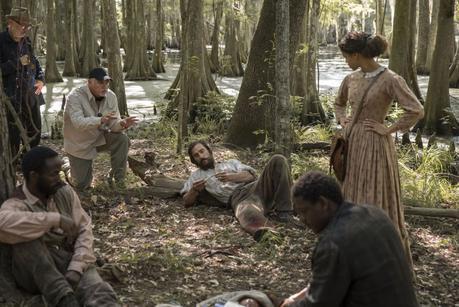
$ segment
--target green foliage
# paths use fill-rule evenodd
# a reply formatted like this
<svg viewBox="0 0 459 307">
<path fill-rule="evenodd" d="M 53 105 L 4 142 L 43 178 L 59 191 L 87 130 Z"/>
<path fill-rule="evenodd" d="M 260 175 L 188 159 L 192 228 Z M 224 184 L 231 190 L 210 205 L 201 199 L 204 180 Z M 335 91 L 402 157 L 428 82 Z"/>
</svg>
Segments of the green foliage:
<svg viewBox="0 0 459 307">
<path fill-rule="evenodd" d="M 300 143 L 306 143 L 325 142 L 329 142 L 332 136 L 332 131 L 330 126 L 319 125 L 311 126 L 301 126 L 297 123 L 294 127 L 294 138 L 295 142 Z"/>
<path fill-rule="evenodd" d="M 231 117 L 235 103 L 235 98 L 231 96 L 221 95 L 215 92 L 210 92 L 204 97 L 199 99 L 194 105 L 190 117 L 190 122 L 194 122 L 193 132 L 204 134 L 223 134 L 227 124 Z"/>
<path fill-rule="evenodd" d="M 442 204 L 452 205 L 456 207 L 459 202 L 459 186 L 452 185 L 442 174 L 448 171 L 448 167 L 454 158 L 447 149 L 432 147 L 419 151 L 414 147 L 400 150 L 399 159 L 400 172 L 402 187 L 402 198 L 406 204 L 427 207 L 436 207 Z"/>
<path fill-rule="evenodd" d="M 327 155 L 320 154 L 304 153 L 301 152 L 297 153 L 292 153 L 290 158 L 291 164 L 291 168 L 292 178 L 295 180 L 305 173 L 309 171 L 321 171 L 327 174 L 329 166 L 329 160 Z"/>
</svg>

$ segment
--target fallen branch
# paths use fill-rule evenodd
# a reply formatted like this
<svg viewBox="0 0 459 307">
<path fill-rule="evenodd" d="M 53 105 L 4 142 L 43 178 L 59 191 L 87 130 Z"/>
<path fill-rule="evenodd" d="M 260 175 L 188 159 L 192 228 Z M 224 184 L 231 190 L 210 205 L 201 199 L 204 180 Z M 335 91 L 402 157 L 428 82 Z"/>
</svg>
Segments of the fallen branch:
<svg viewBox="0 0 459 307">
<path fill-rule="evenodd" d="M 169 177 L 159 173 L 157 173 L 156 165 L 151 164 L 137 160 L 131 157 L 128 157 L 129 166 L 136 175 L 140 177 L 143 181 L 150 186 L 140 190 L 139 193 L 144 193 L 155 196 L 165 198 L 177 197 L 185 181 L 185 180 Z"/>
<path fill-rule="evenodd" d="M 328 142 L 318 142 L 314 143 L 298 143 L 294 144 L 294 149 L 297 150 L 320 150 L 329 151 L 330 149 L 331 144 Z"/>
<path fill-rule="evenodd" d="M 404 211 L 406 215 L 416 215 L 434 217 L 443 217 L 454 218 L 459 219 L 459 210 L 455 209 L 449 209 L 431 208 L 427 208 L 415 207 L 405 206 Z"/>
</svg>

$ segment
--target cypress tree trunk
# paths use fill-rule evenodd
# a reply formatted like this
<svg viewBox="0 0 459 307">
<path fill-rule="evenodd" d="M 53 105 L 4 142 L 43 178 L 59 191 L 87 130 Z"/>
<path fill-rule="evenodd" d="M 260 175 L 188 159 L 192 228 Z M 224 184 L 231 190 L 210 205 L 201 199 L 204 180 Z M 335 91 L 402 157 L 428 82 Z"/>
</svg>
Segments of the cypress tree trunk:
<svg viewBox="0 0 459 307">
<path fill-rule="evenodd" d="M 453 60 L 451 65 L 449 69 L 449 83 L 450 87 L 455 88 L 459 88 L 459 48 L 456 48 L 456 52 Z"/>
<path fill-rule="evenodd" d="M 148 61 L 147 56 L 145 25 L 145 22 L 143 0 L 130 0 L 132 6 L 131 7 L 132 11 L 128 23 L 132 25 L 132 29 L 128 29 L 128 34 L 130 43 L 128 49 L 128 53 L 129 57 L 126 70 L 127 71 L 125 79 L 128 80 L 151 80 L 156 79 L 156 75 Z"/>
<path fill-rule="evenodd" d="M 198 98 L 203 97 L 210 91 L 214 91 L 219 92 L 210 72 L 210 66 L 208 57 L 204 42 L 204 28 L 203 7 L 202 0 L 181 2 L 182 12 L 182 35 L 181 42 L 182 46 L 181 50 L 182 60 L 179 73 L 174 81 L 165 97 L 167 99 L 173 99 L 169 104 L 169 110 L 176 109 L 179 104 L 180 95 L 185 95 L 185 110 L 191 110 L 192 105 Z M 180 78 L 184 76 L 182 70 L 186 70 L 187 77 L 190 81 L 185 83 L 185 88 L 181 88 L 177 91 L 182 83 Z"/>
<path fill-rule="evenodd" d="M 320 122 L 325 123 L 327 120 L 326 116 L 320 101 L 319 94 L 316 84 L 316 69 L 318 54 L 318 38 L 317 36 L 319 24 L 320 8 L 320 0 L 312 0 L 308 3 L 312 5 L 308 15 L 307 44 L 308 46 L 306 62 L 306 91 L 304 97 L 301 121 L 303 125 L 307 125 Z"/>
<path fill-rule="evenodd" d="M 2 78 L 0 78 L 0 136 L 0 150 L 2 154 L 0 157 L 0 206 L 10 196 L 14 189 L 15 183 L 15 173 L 12 161 L 10 146 L 8 138 L 8 125 L 6 113 L 6 104 L 5 100 L 8 99 L 3 90 Z M 20 293 L 15 284 L 11 269 L 11 255 L 9 246 L 0 243 L 0 296 L 13 306 L 20 303 L 22 298 Z"/>
<path fill-rule="evenodd" d="M 72 76 L 70 77 L 76 76 L 77 72 L 75 64 L 75 60 L 76 56 L 75 53 L 76 49 L 75 46 L 74 27 L 73 23 L 74 21 L 73 16 L 75 13 L 73 9 L 72 1 L 64 1 L 65 19 L 65 29 L 66 34 L 65 61 L 64 67 L 63 76 Z"/>
<path fill-rule="evenodd" d="M 47 0 L 47 48 L 46 61 L 45 78 L 47 83 L 62 82 L 63 80 L 58 70 L 56 62 L 57 49 L 56 40 L 55 13 L 56 15 L 55 6 L 55 0 Z"/>
<path fill-rule="evenodd" d="M 219 55 L 219 48 L 220 26 L 223 13 L 223 3 L 219 0 L 216 4 L 214 0 L 213 3 L 214 20 L 214 24 L 211 41 L 212 45 L 211 53 L 210 58 L 210 68 L 212 73 L 217 73 L 220 69 L 219 58 L 218 53 Z"/>
<path fill-rule="evenodd" d="M 108 64 L 108 68 L 109 74 L 112 78 L 110 85 L 111 88 L 117 97 L 119 110 L 121 115 L 128 115 L 127 103 L 123 78 L 120 49 L 120 41 L 118 32 L 117 19 L 116 4 L 115 0 L 102 0 L 102 5 L 105 17 L 104 22 L 107 36 L 106 43 L 106 49 Z"/>
<path fill-rule="evenodd" d="M 405 79 L 407 83 L 418 99 L 423 100 L 419 88 L 415 70 L 414 55 L 415 49 L 414 42 L 416 26 L 415 27 L 416 0 L 406 0 L 404 1 L 397 1 L 395 5 L 394 20 L 392 43 L 390 60 L 389 64 L 389 68 L 396 72 Z"/>
<path fill-rule="evenodd" d="M 433 55 L 436 42 L 437 31 L 438 25 L 438 15 L 441 1 L 432 1 L 432 6 L 431 19 L 429 36 L 427 53 L 426 70 L 426 74 L 429 74 L 432 66 Z"/>
<path fill-rule="evenodd" d="M 429 38 L 430 24 L 430 15 L 429 0 L 419 0 L 418 19 L 418 33 L 417 37 L 416 60 L 416 69 L 417 73 L 423 75 L 428 74 L 428 70 L 426 66 L 428 45 Z"/>
<path fill-rule="evenodd" d="M 275 32 L 276 36 L 276 71 L 275 82 L 277 103 L 276 104 L 276 113 L 277 117 L 275 121 L 275 138 L 276 152 L 284 155 L 285 157 L 289 158 L 292 148 L 291 115 L 290 93 L 289 82 L 290 77 L 289 74 L 290 69 L 289 60 L 289 4 L 288 0 L 277 0 L 276 7 L 276 28 Z"/>
<path fill-rule="evenodd" d="M 451 49 L 454 48 L 454 42 L 451 38 L 454 31 L 454 24 L 455 0 L 441 0 L 438 15 L 436 41 L 435 47 L 432 59 L 432 63 L 429 81 L 427 96 L 425 104 L 424 131 L 427 133 L 435 133 L 439 135 L 459 134 L 459 125 L 451 110 L 449 94 L 449 54 Z"/>
<path fill-rule="evenodd" d="M 274 55 L 273 45 L 275 26 L 275 0 L 265 0 L 261 12 L 257 28 L 253 40 L 247 65 L 226 139 L 229 142 L 244 147 L 254 147 L 258 144 L 263 143 L 266 139 L 273 138 L 274 134 L 275 105 L 273 99 L 275 94 L 273 89 L 275 80 Z M 294 56 L 299 40 L 299 33 L 304 17 L 306 5 L 306 1 L 302 0 L 290 0 L 290 17 L 289 30 L 290 34 L 289 49 L 290 53 L 289 58 L 289 70 L 293 65 Z"/>
<path fill-rule="evenodd" d="M 227 8 L 225 19 L 226 27 L 224 56 L 222 60 L 221 69 L 221 74 L 224 76 L 233 77 L 242 76 L 244 72 L 242 66 L 238 37 L 238 23 L 236 20 L 236 14 L 231 6 Z"/>
<path fill-rule="evenodd" d="M 89 76 L 89 72 L 94 68 L 98 67 L 96 56 L 96 50 L 94 33 L 95 23 L 95 19 L 93 7 L 93 2 L 90 0 L 83 0 L 83 9 L 85 18 L 85 22 L 83 24 L 83 36 L 81 48 L 81 58 L 80 56 L 81 67 L 80 76 L 86 78 Z"/>
<path fill-rule="evenodd" d="M 162 56 L 162 52 L 164 37 L 164 15 L 161 4 L 161 0 L 156 0 L 156 5 L 157 27 L 157 33 L 156 35 L 155 46 L 153 64 L 153 70 L 157 73 L 162 73 L 166 72 L 163 63 Z"/>
</svg>

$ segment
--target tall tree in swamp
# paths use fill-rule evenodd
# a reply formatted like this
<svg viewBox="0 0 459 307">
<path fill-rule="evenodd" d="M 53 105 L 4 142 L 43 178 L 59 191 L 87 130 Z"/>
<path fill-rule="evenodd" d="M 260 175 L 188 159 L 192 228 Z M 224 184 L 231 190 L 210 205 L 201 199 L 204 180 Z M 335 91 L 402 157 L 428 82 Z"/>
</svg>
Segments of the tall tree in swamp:
<svg viewBox="0 0 459 307">
<path fill-rule="evenodd" d="M 75 59 L 76 59 L 75 53 L 76 51 L 74 29 L 74 20 L 73 16 L 75 12 L 71 1 L 64 1 L 65 21 L 65 31 L 66 35 L 65 36 L 66 40 L 65 55 L 65 61 L 63 73 L 63 76 L 76 76 L 77 72 Z"/>
<path fill-rule="evenodd" d="M 212 73 L 216 73 L 220 70 L 219 57 L 219 49 L 220 27 L 221 21 L 223 14 L 223 2 L 219 0 L 213 0 L 213 12 L 214 16 L 213 21 L 214 19 L 213 29 L 211 39 L 212 49 L 211 47 L 210 64 L 210 68 Z"/>
<path fill-rule="evenodd" d="M 274 53 L 273 46 L 275 26 L 275 0 L 265 0 L 262 8 L 257 28 L 254 35 L 247 65 L 226 139 L 230 143 L 245 147 L 254 147 L 258 144 L 262 143 L 268 138 L 273 138 L 274 134 L 275 102 L 273 98 L 275 94 L 273 89 L 275 80 Z M 289 70 L 293 65 L 293 60 L 299 40 L 299 32 L 303 22 L 306 5 L 306 0 L 291 0 L 289 8 L 290 10 L 289 37 Z"/>
<path fill-rule="evenodd" d="M 275 76 L 276 108 L 276 113 L 277 117 L 275 121 L 275 138 L 276 152 L 282 154 L 289 159 L 291 153 L 292 145 L 291 118 L 291 109 L 289 81 L 290 81 L 289 48 L 289 4 L 288 0 L 277 0 L 276 5 L 276 24 L 275 35 L 276 39 Z"/>
<path fill-rule="evenodd" d="M 67 1 L 63 0 L 55 0 L 55 29 L 65 29 L 65 11 L 64 6 Z M 64 61 L 66 52 L 66 38 L 67 34 L 66 31 L 56 31 L 57 53 L 56 57 L 58 61 Z"/>
<path fill-rule="evenodd" d="M 163 64 L 162 53 L 164 38 L 164 14 L 161 3 L 161 0 L 156 0 L 156 6 L 157 32 L 156 34 L 155 45 L 153 63 L 153 70 L 157 73 L 162 73 L 166 72 Z"/>
<path fill-rule="evenodd" d="M 418 15 L 418 30 L 417 37 L 416 60 L 416 68 L 417 74 L 423 75 L 428 74 L 428 70 L 426 66 L 430 26 L 430 15 L 429 0 L 419 0 Z"/>
<path fill-rule="evenodd" d="M 418 99 L 422 100 L 422 96 L 418 85 L 414 62 L 416 29 L 416 0 L 407 0 L 403 1 L 395 1 L 394 21 L 392 43 L 390 60 L 389 64 L 389 68 L 403 77 Z"/>
<path fill-rule="evenodd" d="M 144 0 L 132 0 L 127 1 L 128 25 L 128 45 L 127 51 L 128 55 L 127 60 L 126 75 L 125 80 L 151 80 L 156 79 L 156 75 L 148 61 L 147 56 L 145 25 L 144 6 Z"/>
<path fill-rule="evenodd" d="M 165 97 L 167 99 L 173 99 L 168 109 L 175 109 L 178 105 L 180 96 L 185 94 L 187 110 L 191 110 L 192 105 L 198 98 L 203 97 L 210 91 L 214 91 L 219 92 L 211 74 L 209 60 L 204 42 L 204 30 L 203 7 L 202 0 L 197 1 L 191 0 L 181 0 L 180 4 L 181 8 L 182 24 L 181 51 L 181 64 L 178 74 Z M 184 72 L 191 74 L 190 82 L 185 83 L 185 87 L 181 87 L 180 79 L 182 78 Z"/>
<path fill-rule="evenodd" d="M 426 74 L 429 74 L 432 64 L 434 50 L 436 42 L 437 31 L 438 25 L 438 15 L 440 7 L 440 2 L 442 1 L 432 1 L 432 9 L 430 19 L 430 27 L 428 43 L 427 47 L 427 57 L 425 71 Z"/>
<path fill-rule="evenodd" d="M 98 67 L 96 55 L 95 36 L 95 13 L 94 4 L 92 0 L 83 0 L 83 12 L 85 20 L 83 24 L 83 33 L 81 43 L 81 50 L 80 59 L 81 67 L 80 76 L 86 78 L 89 76 L 89 73 L 93 68 Z"/>
<path fill-rule="evenodd" d="M 175 96 L 174 100 L 169 103 L 169 109 L 176 109 L 172 106 L 178 106 L 178 117 L 179 131 L 177 145 L 177 151 L 180 152 L 182 148 L 184 139 L 188 136 L 188 132 L 187 128 L 189 120 L 189 116 L 194 102 L 200 97 L 204 97 L 207 92 L 213 89 L 218 89 L 210 75 L 210 67 L 204 42 L 203 0 L 180 0 L 180 6 L 182 21 L 181 56 L 182 54 L 181 66 L 178 74 L 173 84 L 169 90 L 170 98 Z M 209 83 L 207 75 L 211 77 L 212 83 Z M 179 91 L 172 94 L 173 90 Z"/>
<path fill-rule="evenodd" d="M 55 6 L 55 0 L 47 0 L 47 21 L 46 25 L 47 43 L 46 63 L 45 74 L 45 78 L 46 82 L 50 83 L 55 82 L 62 82 L 63 80 L 57 67 L 56 58 L 57 54 L 56 33 L 55 17 L 56 13 Z"/>
<path fill-rule="evenodd" d="M 2 80 L 0 77 L 0 135 L 2 136 L 0 139 L 0 150 L 2 154 L 0 157 L 0 206 L 13 192 L 15 185 L 15 172 L 13 167 L 9 140 L 8 139 L 8 125 L 6 113 L 6 104 L 5 100 L 8 99 L 3 90 Z M 11 270 L 12 266 L 11 261 L 11 251 L 9 245 L 0 244 L 0 297 L 6 300 L 6 304 L 17 305 L 20 303 L 21 295 L 16 287 Z"/>
<path fill-rule="evenodd" d="M 128 115 L 127 104 L 123 77 L 120 48 L 120 41 L 118 32 L 116 4 L 116 0 L 102 0 L 101 4 L 105 17 L 103 21 L 106 32 L 106 37 L 105 44 L 107 56 L 109 74 L 112 78 L 110 85 L 111 90 L 117 95 L 119 111 L 121 115 Z"/>
<path fill-rule="evenodd" d="M 459 134 L 459 125 L 451 109 L 449 94 L 449 56 L 450 52 L 454 47 L 454 42 L 452 39 L 454 31 L 454 22 L 455 0 L 441 0 L 438 15 L 438 22 L 435 47 L 433 55 L 427 94 L 425 105 L 424 130 L 427 134 L 435 132 L 439 135 Z"/>
<path fill-rule="evenodd" d="M 395 5 L 391 52 L 389 64 L 389 68 L 404 78 L 411 89 L 418 99 L 422 102 L 423 100 L 418 84 L 414 58 L 415 60 L 415 48 L 416 26 L 416 0 L 405 0 L 403 1 L 396 1 Z M 402 137 L 402 143 L 406 144 L 410 143 L 409 135 L 406 132 Z"/>
<path fill-rule="evenodd" d="M 380 35 L 384 36 L 384 26 L 386 11 L 387 0 L 376 0 L 376 22 L 375 20 L 376 26 L 376 34 L 380 34 Z"/>
<path fill-rule="evenodd" d="M 303 106 L 301 116 L 301 121 L 303 125 L 306 125 L 320 122 L 323 123 L 327 122 L 327 118 L 321 104 L 317 87 L 316 69 L 319 49 L 318 46 L 318 37 L 317 37 L 319 25 L 320 10 L 320 0 L 308 0 L 308 8 L 307 13 L 309 17 L 307 18 L 308 22 L 306 30 L 306 43 L 308 47 L 306 55 L 306 79 L 306 90 L 304 95 Z"/>
<path fill-rule="evenodd" d="M 221 73 L 223 76 L 234 77 L 242 76 L 244 72 L 243 70 L 241 58 L 240 54 L 239 29 L 239 23 L 238 18 L 239 10 L 231 3 L 226 7 L 225 16 L 225 44 L 224 55 L 221 61 Z"/>
<path fill-rule="evenodd" d="M 1 0 L 0 3 L 0 10 L 1 26 L 2 32 L 4 28 L 5 30 L 7 26 L 7 18 L 4 17 L 9 14 L 11 10 L 12 6 L 12 1 L 10 0 Z"/>
</svg>

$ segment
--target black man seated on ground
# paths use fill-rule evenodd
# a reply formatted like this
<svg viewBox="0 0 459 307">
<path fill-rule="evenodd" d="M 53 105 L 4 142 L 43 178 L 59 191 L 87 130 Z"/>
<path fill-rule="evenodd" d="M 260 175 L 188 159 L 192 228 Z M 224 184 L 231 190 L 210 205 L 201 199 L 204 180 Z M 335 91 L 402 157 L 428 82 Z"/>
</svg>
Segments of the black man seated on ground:
<svg viewBox="0 0 459 307">
<path fill-rule="evenodd" d="M 355 205 L 351 203 L 345 202 L 339 184 L 331 177 L 319 172 L 310 172 L 299 179 L 295 184 L 292 190 L 294 208 L 301 221 L 309 227 L 314 233 L 319 234 L 319 239 L 312 256 L 312 279 L 306 288 L 284 300 L 282 306 L 354 306 L 383 307 L 394 306 L 407 307 L 418 306 L 412 280 L 412 273 L 404 252 L 402 242 L 394 225 L 383 210 L 372 205 Z"/>
<path fill-rule="evenodd" d="M 195 141 L 189 145 L 188 152 L 191 162 L 199 168 L 193 172 L 185 183 L 181 191 L 186 208 L 198 203 L 213 203 L 217 202 L 232 208 L 243 229 L 258 239 L 264 232 L 267 221 L 265 216 L 269 214 L 275 215 L 279 222 L 295 222 L 292 216 L 293 210 L 290 193 L 291 181 L 290 171 L 286 158 L 280 155 L 274 155 L 264 168 L 259 178 L 257 179 L 255 170 L 249 166 L 243 164 L 239 161 L 234 159 L 215 163 L 211 147 L 205 141 Z"/>
<path fill-rule="evenodd" d="M 108 88 L 111 78 L 104 69 L 99 67 L 91 70 L 86 84 L 71 91 L 67 98 L 64 111 L 63 125 L 64 149 L 68 156 L 70 167 L 70 182 L 77 190 L 82 191 L 91 187 L 93 177 L 92 168 L 94 159 L 98 152 L 106 151 L 110 153 L 111 169 L 107 179 L 110 185 L 115 184 L 120 188 L 124 189 L 129 145 L 129 137 L 123 132 L 137 122 L 136 117 L 127 117 L 122 120 L 118 107 L 118 102 L 116 94 Z"/>
<path fill-rule="evenodd" d="M 30 294 L 42 294 L 49 305 L 66 307 L 89 306 L 118 306 L 116 295 L 111 286 L 102 280 L 95 268 L 94 263 L 96 259 L 93 250 L 93 239 L 91 220 L 81 206 L 79 198 L 72 188 L 61 181 L 60 174 L 62 162 L 56 151 L 46 147 L 39 146 L 32 149 L 24 155 L 22 162 L 22 169 L 24 176 L 25 183 L 18 187 L 12 197 L 4 202 L 0 209 L 0 242 L 12 245 L 12 271 L 16 284 Z"/>
</svg>

